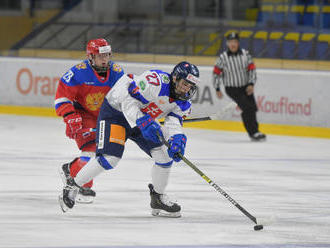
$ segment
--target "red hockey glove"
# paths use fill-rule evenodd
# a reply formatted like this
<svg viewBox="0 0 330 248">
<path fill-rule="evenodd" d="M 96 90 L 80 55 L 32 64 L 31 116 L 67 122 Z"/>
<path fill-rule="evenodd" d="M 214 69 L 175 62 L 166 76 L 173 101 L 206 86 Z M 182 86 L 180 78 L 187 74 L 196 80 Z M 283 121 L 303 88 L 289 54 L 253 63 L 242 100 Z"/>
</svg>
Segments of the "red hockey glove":
<svg viewBox="0 0 330 248">
<path fill-rule="evenodd" d="M 66 134 L 69 138 L 74 139 L 78 136 L 77 135 L 82 128 L 82 117 L 77 113 L 73 113 L 64 117 L 64 121 L 66 124 Z"/>
</svg>

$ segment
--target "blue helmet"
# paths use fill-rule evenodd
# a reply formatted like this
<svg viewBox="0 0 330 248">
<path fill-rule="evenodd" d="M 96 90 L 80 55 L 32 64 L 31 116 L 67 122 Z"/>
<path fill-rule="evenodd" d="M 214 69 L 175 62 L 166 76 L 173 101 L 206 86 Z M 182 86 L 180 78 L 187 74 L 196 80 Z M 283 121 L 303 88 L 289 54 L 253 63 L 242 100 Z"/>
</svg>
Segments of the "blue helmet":
<svg viewBox="0 0 330 248">
<path fill-rule="evenodd" d="M 197 84 L 200 82 L 199 77 L 199 72 L 198 68 L 194 65 L 189 63 L 190 62 L 183 61 L 176 65 L 173 70 L 171 74 L 171 79 L 172 77 L 171 84 L 171 94 L 174 99 L 181 100 L 188 100 L 192 98 L 195 93 L 197 89 Z M 183 79 L 190 84 L 191 84 L 191 87 L 189 91 L 185 94 L 180 94 L 176 92 L 177 85 L 181 78 L 182 79 Z"/>
</svg>

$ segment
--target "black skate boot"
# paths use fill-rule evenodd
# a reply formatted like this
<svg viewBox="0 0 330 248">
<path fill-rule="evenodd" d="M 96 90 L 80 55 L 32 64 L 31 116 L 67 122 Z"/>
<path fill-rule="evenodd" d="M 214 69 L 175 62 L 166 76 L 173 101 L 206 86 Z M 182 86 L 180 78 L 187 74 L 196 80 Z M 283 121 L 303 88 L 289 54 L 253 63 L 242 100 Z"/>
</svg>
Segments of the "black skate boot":
<svg viewBox="0 0 330 248">
<path fill-rule="evenodd" d="M 68 181 L 71 177 L 70 175 L 70 171 L 71 165 L 79 158 L 75 158 L 74 160 L 69 163 L 66 163 L 60 166 L 59 168 L 59 172 L 64 185 L 68 184 L 67 183 L 67 179 Z"/>
<path fill-rule="evenodd" d="M 70 177 L 67 181 L 67 182 L 64 188 L 63 189 L 62 193 L 59 197 L 59 203 L 61 208 L 63 212 L 67 212 L 70 208 L 71 210 L 75 204 L 75 199 L 79 190 L 79 186 L 75 183 L 73 178 Z"/>
<path fill-rule="evenodd" d="M 250 136 L 251 141 L 258 142 L 265 141 L 266 139 L 266 135 L 260 132 L 258 132 L 254 133 L 254 134 Z"/>
<path fill-rule="evenodd" d="M 153 186 L 154 185 L 150 184 L 148 186 L 150 190 L 150 192 L 151 200 L 150 205 L 152 209 L 152 215 L 154 216 L 169 217 L 176 218 L 181 217 L 181 211 L 180 213 L 181 207 L 177 203 L 171 202 L 168 198 L 168 196 L 164 194 L 160 194 L 155 191 Z"/>
<path fill-rule="evenodd" d="M 90 188 L 85 187 L 81 187 L 79 190 L 76 200 L 77 203 L 86 204 L 94 203 L 93 202 L 96 195 L 96 192 Z"/>
<path fill-rule="evenodd" d="M 90 188 L 85 187 L 81 187 L 79 190 L 76 200 L 77 203 L 88 204 L 93 203 L 94 199 L 96 195 L 96 192 Z M 64 164 L 60 166 L 59 171 L 61 177 L 64 184 L 65 185 L 67 184 L 67 180 L 68 180 L 71 178 L 70 173 L 70 169 L 72 164 L 77 158 L 72 161 L 72 162 Z"/>
</svg>

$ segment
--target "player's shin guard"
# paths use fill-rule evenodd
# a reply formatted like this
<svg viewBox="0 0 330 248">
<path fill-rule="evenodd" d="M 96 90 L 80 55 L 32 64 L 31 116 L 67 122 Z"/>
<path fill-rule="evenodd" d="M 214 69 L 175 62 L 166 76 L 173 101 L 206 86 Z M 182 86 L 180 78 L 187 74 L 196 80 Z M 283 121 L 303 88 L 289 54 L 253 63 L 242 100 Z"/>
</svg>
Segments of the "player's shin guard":
<svg viewBox="0 0 330 248">
<path fill-rule="evenodd" d="M 78 173 L 75 178 L 75 182 L 79 185 L 83 185 L 87 182 L 91 180 L 98 175 L 107 170 L 114 168 L 117 164 L 119 161 L 121 159 L 113 156 L 106 156 L 100 155 L 90 160 Z"/>
<path fill-rule="evenodd" d="M 90 157 L 80 156 L 82 157 L 78 158 L 71 162 L 70 169 L 70 175 L 74 178 L 81 169 L 87 164 L 90 159 Z M 82 187 L 87 188 L 91 188 L 93 185 L 93 180 L 91 180 L 82 186 Z"/>
<path fill-rule="evenodd" d="M 170 173 L 171 167 L 173 161 L 170 161 L 170 162 L 166 164 L 166 167 L 164 164 L 156 163 L 152 168 L 151 175 L 152 179 L 152 183 L 154 188 L 158 193 L 162 194 L 165 192 L 166 186 L 167 186 Z"/>
</svg>

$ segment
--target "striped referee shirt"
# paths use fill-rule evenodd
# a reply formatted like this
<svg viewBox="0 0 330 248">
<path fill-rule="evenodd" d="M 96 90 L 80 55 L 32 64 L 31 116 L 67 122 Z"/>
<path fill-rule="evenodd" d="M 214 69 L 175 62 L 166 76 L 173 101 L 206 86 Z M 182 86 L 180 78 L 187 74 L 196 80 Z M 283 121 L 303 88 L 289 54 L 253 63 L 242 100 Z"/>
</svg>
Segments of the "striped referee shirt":
<svg viewBox="0 0 330 248">
<path fill-rule="evenodd" d="M 222 82 L 225 87 L 242 87 L 248 84 L 256 84 L 256 68 L 253 62 L 252 57 L 247 50 L 243 49 L 239 49 L 236 53 L 233 53 L 228 50 L 220 54 L 218 58 L 214 67 L 213 74 L 213 84 L 216 90 L 220 90 L 220 85 Z"/>
</svg>

